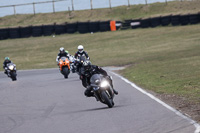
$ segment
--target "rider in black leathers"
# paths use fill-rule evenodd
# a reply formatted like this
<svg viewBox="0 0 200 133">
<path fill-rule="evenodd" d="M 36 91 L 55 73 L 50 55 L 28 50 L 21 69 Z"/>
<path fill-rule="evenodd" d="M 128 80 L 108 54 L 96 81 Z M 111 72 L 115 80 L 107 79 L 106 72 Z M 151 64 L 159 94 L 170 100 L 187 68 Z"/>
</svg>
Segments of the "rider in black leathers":
<svg viewBox="0 0 200 133">
<path fill-rule="evenodd" d="M 84 52 L 84 47 L 81 45 L 78 46 L 78 51 L 76 52 L 74 56 L 76 60 L 77 59 L 80 59 L 81 56 L 85 56 L 87 60 L 88 59 L 89 60 L 90 59 L 87 52 L 85 50 Z M 80 62 L 77 61 L 76 64 L 77 68 L 76 69 L 77 72 L 79 72 L 79 70 L 82 66 Z"/>
<path fill-rule="evenodd" d="M 81 68 L 81 75 L 82 85 L 86 88 L 85 93 L 86 96 L 88 97 L 93 96 L 93 93 L 90 91 L 92 91 L 92 87 L 90 85 L 90 78 L 91 78 L 93 74 L 101 74 L 109 81 L 111 86 L 112 86 L 114 92 L 117 96 L 118 93 L 113 87 L 112 79 L 111 78 L 107 73 L 106 71 L 99 67 L 95 65 L 91 65 L 91 62 L 88 60 L 87 60 L 83 63 L 84 67 Z"/>
<path fill-rule="evenodd" d="M 87 52 L 85 50 L 84 52 L 84 47 L 81 45 L 78 46 L 78 51 L 76 52 L 74 57 L 77 59 L 78 57 L 82 56 L 86 56 L 87 59 L 90 59 Z"/>
<path fill-rule="evenodd" d="M 59 64 L 59 59 L 62 57 L 67 57 L 69 60 L 70 53 L 69 55 L 68 51 L 65 51 L 65 50 L 62 46 L 59 51 L 58 55 L 56 59 L 57 64 Z"/>
</svg>

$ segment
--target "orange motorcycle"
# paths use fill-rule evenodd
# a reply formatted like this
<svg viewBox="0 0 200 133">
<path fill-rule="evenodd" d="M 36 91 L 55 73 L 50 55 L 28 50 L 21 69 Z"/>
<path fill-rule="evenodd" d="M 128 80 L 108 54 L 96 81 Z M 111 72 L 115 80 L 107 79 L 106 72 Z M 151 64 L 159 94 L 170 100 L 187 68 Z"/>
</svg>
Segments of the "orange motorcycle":
<svg viewBox="0 0 200 133">
<path fill-rule="evenodd" d="M 60 72 L 64 75 L 65 79 L 66 77 L 67 79 L 70 72 L 70 60 L 69 62 L 68 58 L 65 57 L 61 57 L 61 59 L 59 61 Z"/>
</svg>

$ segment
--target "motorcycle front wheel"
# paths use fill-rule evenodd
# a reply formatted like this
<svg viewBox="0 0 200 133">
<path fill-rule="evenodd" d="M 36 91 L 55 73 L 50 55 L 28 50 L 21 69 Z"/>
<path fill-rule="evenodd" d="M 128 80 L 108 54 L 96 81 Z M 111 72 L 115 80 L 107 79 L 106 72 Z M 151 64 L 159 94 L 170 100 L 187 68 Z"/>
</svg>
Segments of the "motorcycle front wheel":
<svg viewBox="0 0 200 133">
<path fill-rule="evenodd" d="M 112 108 L 114 105 L 113 99 L 110 99 L 105 91 L 102 91 L 101 93 L 102 97 L 104 100 L 105 104 L 107 104 L 109 108 Z"/>
</svg>

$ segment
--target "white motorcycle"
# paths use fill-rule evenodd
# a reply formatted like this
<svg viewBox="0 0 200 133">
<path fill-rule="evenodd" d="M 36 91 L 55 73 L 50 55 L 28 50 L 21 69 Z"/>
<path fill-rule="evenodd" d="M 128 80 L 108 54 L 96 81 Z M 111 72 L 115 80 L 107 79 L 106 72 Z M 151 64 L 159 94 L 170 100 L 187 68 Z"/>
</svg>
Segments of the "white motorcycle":
<svg viewBox="0 0 200 133">
<path fill-rule="evenodd" d="M 11 81 L 16 81 L 17 79 L 17 75 L 16 70 L 17 72 L 16 67 L 16 65 L 12 63 L 8 63 L 6 68 L 5 69 L 8 76 L 9 77 L 13 80 Z"/>
</svg>

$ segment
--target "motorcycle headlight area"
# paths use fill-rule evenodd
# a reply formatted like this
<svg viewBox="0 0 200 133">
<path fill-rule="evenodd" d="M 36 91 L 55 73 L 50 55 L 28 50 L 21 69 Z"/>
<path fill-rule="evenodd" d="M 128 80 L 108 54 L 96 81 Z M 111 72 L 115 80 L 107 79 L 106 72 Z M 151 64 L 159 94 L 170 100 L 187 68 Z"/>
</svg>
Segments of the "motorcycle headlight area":
<svg viewBox="0 0 200 133">
<path fill-rule="evenodd" d="M 100 85 L 100 87 L 107 87 L 109 85 L 108 81 L 102 81 Z"/>
<path fill-rule="evenodd" d="M 8 67 L 10 68 L 8 69 L 13 70 L 14 68 L 14 66 L 12 65 Z"/>
</svg>

